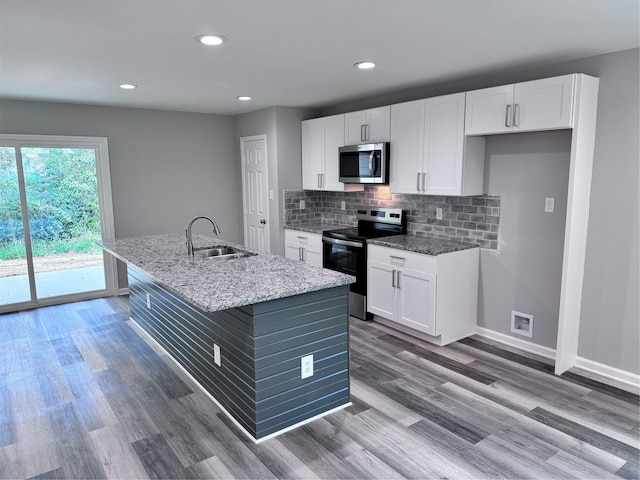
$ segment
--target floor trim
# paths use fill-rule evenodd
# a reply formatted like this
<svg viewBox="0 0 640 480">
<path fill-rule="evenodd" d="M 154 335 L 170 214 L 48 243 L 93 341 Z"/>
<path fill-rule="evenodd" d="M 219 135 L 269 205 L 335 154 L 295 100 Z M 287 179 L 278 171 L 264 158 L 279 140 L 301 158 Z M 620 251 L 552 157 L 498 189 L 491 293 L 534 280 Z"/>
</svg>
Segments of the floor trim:
<svg viewBox="0 0 640 480">
<path fill-rule="evenodd" d="M 614 383 L 619 383 L 631 388 L 633 393 L 640 394 L 640 375 L 638 375 L 581 357 L 576 357 L 575 369 L 596 374 Z M 556 350 L 542 346 L 482 327 L 476 327 L 476 334 L 525 351 L 555 360 L 556 354 Z"/>
</svg>

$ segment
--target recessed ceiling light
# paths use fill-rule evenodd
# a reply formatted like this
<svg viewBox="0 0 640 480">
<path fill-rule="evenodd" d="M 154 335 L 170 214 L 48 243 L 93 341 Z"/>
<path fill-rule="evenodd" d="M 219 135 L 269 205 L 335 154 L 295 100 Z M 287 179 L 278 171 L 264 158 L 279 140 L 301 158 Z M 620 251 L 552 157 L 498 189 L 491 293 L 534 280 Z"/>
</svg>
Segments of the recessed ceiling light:
<svg viewBox="0 0 640 480">
<path fill-rule="evenodd" d="M 237 99 L 241 101 L 248 101 L 252 100 L 252 97 L 250 96 L 238 96 Z"/>
<path fill-rule="evenodd" d="M 359 69 L 371 69 L 375 67 L 376 65 L 374 62 L 370 61 L 363 61 L 355 64 L 353 65 Z"/>
<path fill-rule="evenodd" d="M 204 34 L 196 37 L 196 40 L 202 44 L 209 46 L 216 46 L 221 44 L 225 42 L 226 38 L 222 36 L 213 34 Z"/>
<path fill-rule="evenodd" d="M 133 84 L 122 84 L 120 85 L 119 85 L 121 89 L 129 90 L 133 90 L 133 89 L 137 88 L 137 85 Z"/>
</svg>

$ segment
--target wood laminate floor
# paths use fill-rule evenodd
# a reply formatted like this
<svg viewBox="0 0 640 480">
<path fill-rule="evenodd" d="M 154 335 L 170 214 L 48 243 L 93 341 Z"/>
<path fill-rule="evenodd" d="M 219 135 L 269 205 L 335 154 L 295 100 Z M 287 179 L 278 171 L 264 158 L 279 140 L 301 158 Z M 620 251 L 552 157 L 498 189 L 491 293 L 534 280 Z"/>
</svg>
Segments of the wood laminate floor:
<svg viewBox="0 0 640 480">
<path fill-rule="evenodd" d="M 352 406 L 255 446 L 226 417 L 170 360 L 159 354 L 139 336 L 129 320 L 127 298 L 102 299 L 0 316 L 0 478 L 240 478 L 257 479 L 290 478 L 312 479 L 401 478 L 540 478 L 639 478 L 639 396 L 571 373 L 556 377 L 549 363 L 475 337 L 440 348 L 400 334 L 378 324 L 351 319 L 351 378 Z"/>
</svg>

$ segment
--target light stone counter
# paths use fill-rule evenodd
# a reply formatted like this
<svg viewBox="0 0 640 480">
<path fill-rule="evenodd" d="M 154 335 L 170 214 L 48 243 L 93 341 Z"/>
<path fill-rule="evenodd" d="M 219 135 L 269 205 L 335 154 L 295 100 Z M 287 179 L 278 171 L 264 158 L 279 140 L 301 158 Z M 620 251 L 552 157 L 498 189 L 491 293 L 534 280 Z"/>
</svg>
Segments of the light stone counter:
<svg viewBox="0 0 640 480">
<path fill-rule="evenodd" d="M 355 281 L 354 277 L 271 254 L 260 254 L 253 256 L 222 261 L 210 258 L 188 259 L 184 234 L 161 235 L 126 238 L 105 242 L 102 246 L 107 252 L 142 271 L 166 288 L 206 312 L 213 312 L 292 296 L 349 284 Z M 194 234 L 193 241 L 196 247 L 226 245 L 248 250 L 244 247 L 218 238 Z"/>
<path fill-rule="evenodd" d="M 474 248 L 478 248 L 477 244 L 427 237 L 408 235 L 396 235 L 398 236 L 384 237 L 368 240 L 368 245 L 377 245 L 434 256 Z"/>
</svg>

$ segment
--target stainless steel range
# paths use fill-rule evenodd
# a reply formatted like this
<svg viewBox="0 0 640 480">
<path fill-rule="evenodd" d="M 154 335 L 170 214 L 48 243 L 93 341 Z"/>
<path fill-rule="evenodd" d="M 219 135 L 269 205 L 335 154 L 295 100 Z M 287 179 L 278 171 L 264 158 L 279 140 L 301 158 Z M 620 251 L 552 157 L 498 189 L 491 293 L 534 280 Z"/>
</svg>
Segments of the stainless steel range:
<svg viewBox="0 0 640 480">
<path fill-rule="evenodd" d="M 350 286 L 349 310 L 351 315 L 361 319 L 368 319 L 372 317 L 366 313 L 367 270 L 367 256 L 366 241 L 370 239 L 407 233 L 406 211 L 401 209 L 383 208 L 370 208 L 362 207 L 357 210 L 358 227 L 324 231 L 322 239 L 323 245 L 323 267 L 355 276 L 357 281 Z"/>
</svg>

